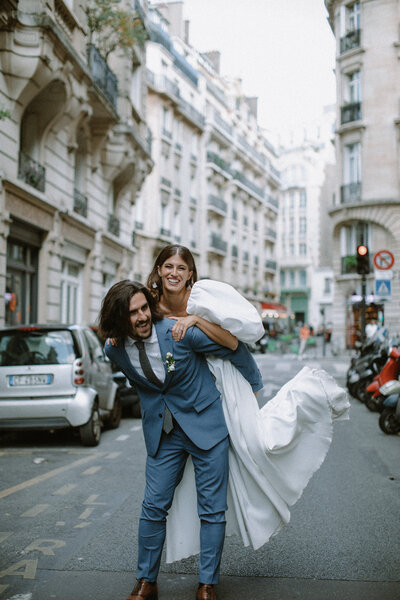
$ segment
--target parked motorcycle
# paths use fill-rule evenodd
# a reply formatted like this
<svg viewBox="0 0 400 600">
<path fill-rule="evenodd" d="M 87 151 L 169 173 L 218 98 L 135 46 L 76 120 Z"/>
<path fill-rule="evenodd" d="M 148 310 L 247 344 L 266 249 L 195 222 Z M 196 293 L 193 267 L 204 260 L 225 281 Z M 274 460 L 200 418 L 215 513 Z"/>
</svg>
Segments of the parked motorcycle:
<svg viewBox="0 0 400 600">
<path fill-rule="evenodd" d="M 395 345 L 391 347 L 388 358 L 381 370 L 374 378 L 372 382 L 366 387 L 366 392 L 365 403 L 368 409 L 374 412 L 382 412 L 385 400 L 388 395 L 393 392 L 388 391 L 391 389 L 390 384 L 395 387 L 398 383 L 398 378 L 400 371 L 400 349 Z M 381 392 L 383 388 L 384 393 Z"/>
<path fill-rule="evenodd" d="M 380 392 L 384 398 L 383 405 L 383 409 L 379 418 L 379 426 L 384 433 L 391 434 L 395 434 L 400 433 L 400 380 L 391 380 L 385 384 L 380 388 Z"/>
<path fill-rule="evenodd" d="M 387 341 L 372 340 L 361 346 L 358 356 L 352 358 L 347 374 L 346 384 L 349 392 L 352 396 L 363 402 L 365 401 L 367 396 L 366 392 L 366 388 L 373 379 L 380 371 L 387 360 L 388 354 Z"/>
</svg>

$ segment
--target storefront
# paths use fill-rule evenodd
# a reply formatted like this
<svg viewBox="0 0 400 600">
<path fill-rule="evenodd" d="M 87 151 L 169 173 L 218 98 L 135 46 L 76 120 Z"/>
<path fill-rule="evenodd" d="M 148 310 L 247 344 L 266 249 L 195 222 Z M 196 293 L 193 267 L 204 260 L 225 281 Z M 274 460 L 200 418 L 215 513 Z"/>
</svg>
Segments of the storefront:
<svg viewBox="0 0 400 600">
<path fill-rule="evenodd" d="M 356 348 L 361 342 L 362 301 L 361 295 L 353 294 L 347 302 L 346 321 L 346 347 L 349 349 Z M 365 325 L 375 323 L 379 326 L 384 326 L 384 302 L 372 294 L 366 296 L 365 307 Z"/>
<path fill-rule="evenodd" d="M 291 332 L 295 324 L 293 314 L 289 312 L 285 305 L 278 303 L 271 303 L 263 302 L 261 305 L 261 316 L 265 329 L 271 337 L 285 333 Z"/>
<path fill-rule="evenodd" d="M 7 242 L 7 258 L 5 304 L 5 322 L 6 326 L 24 323 L 35 322 L 37 318 L 38 276 L 38 256 L 43 237 L 42 231 L 21 221 L 13 220 L 10 225 L 10 230 Z"/>
</svg>

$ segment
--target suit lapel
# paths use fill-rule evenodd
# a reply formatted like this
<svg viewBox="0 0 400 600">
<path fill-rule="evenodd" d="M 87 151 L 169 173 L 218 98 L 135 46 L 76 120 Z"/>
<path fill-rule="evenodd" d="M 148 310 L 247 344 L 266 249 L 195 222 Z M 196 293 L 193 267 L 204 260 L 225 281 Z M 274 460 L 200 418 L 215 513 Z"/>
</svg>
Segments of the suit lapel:
<svg viewBox="0 0 400 600">
<path fill-rule="evenodd" d="M 166 360 L 166 355 L 169 351 L 173 355 L 173 341 L 170 332 L 172 325 L 168 319 L 164 319 L 155 323 L 155 327 L 157 335 L 161 353 L 161 355 L 165 372 L 165 378 L 163 388 L 167 386 L 173 375 L 173 371 L 169 372 L 168 371 Z"/>
</svg>

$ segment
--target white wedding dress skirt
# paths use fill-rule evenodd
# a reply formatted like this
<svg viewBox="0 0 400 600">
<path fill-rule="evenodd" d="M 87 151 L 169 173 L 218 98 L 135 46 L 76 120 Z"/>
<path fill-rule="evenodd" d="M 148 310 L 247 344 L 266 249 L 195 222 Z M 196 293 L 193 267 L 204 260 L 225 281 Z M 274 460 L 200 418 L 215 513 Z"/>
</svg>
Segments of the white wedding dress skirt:
<svg viewBox="0 0 400 600">
<path fill-rule="evenodd" d="M 323 370 L 305 367 L 279 390 L 276 396 L 260 409 L 250 385 L 229 361 L 210 356 L 208 363 L 221 395 L 225 417 L 230 438 L 227 526 L 226 535 L 239 534 L 245 546 L 250 545 L 256 550 L 290 521 L 289 507 L 298 500 L 312 475 L 322 464 L 328 451 L 333 435 L 333 420 L 348 419 L 350 406 L 346 391 L 339 387 L 331 376 Z M 257 341 L 265 333 L 258 311 L 233 288 L 227 284 L 209 280 L 201 280 L 194 285 L 190 296 L 187 310 L 189 314 L 196 314 L 219 324 L 230 331 L 242 341 L 251 342 Z M 167 519 L 166 561 L 170 563 L 200 552 L 200 523 L 197 514 L 197 500 L 193 464 L 189 458 L 182 480 L 176 489 L 173 503 Z"/>
</svg>

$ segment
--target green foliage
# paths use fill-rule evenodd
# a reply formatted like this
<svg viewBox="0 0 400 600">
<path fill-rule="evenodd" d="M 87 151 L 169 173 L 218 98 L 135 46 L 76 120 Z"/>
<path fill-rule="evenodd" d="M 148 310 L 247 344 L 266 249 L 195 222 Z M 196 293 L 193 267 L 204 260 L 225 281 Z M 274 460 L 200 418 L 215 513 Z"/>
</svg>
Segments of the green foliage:
<svg viewBox="0 0 400 600">
<path fill-rule="evenodd" d="M 0 108 L 0 120 L 2 120 L 6 118 L 10 118 L 11 117 L 11 113 L 9 109 Z"/>
<path fill-rule="evenodd" d="M 147 37 L 147 33 L 137 13 L 125 11 L 118 7 L 122 0 L 91 0 L 88 4 L 86 8 L 87 21 L 90 34 L 89 43 L 95 43 L 98 49 L 105 59 L 116 49 L 120 49 L 131 57 L 134 55 L 134 46 L 137 45 L 143 48 Z"/>
</svg>

